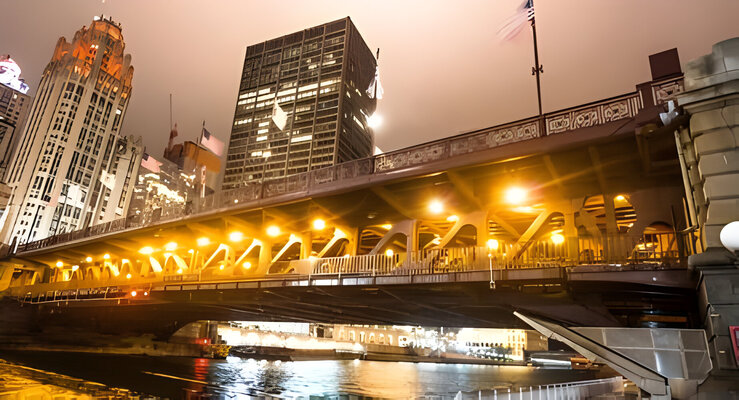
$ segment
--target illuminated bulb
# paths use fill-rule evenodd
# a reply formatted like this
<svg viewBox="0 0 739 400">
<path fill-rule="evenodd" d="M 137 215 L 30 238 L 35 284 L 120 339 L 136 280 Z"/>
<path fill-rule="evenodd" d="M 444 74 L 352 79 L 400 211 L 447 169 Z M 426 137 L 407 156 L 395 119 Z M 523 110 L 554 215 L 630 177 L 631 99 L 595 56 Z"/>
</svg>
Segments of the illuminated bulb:
<svg viewBox="0 0 739 400">
<path fill-rule="evenodd" d="M 394 251 L 392 249 L 388 249 L 385 251 L 385 255 L 388 257 L 392 257 L 394 255 Z"/>
<path fill-rule="evenodd" d="M 86 257 L 85 261 L 88 262 L 88 263 L 93 261 L 92 257 L 88 256 L 89 257 Z"/>
<path fill-rule="evenodd" d="M 206 246 L 211 243 L 210 242 L 209 238 L 205 237 L 201 237 L 197 239 L 197 245 L 203 247 L 201 246 Z"/>
<path fill-rule="evenodd" d="M 193 249 L 189 249 L 188 252 L 189 254 L 193 254 L 194 252 L 194 250 Z"/>
<path fill-rule="evenodd" d="M 565 240 L 564 236 L 558 233 L 556 233 L 551 235 L 551 239 L 554 244 L 557 245 L 563 244 Z"/>
<path fill-rule="evenodd" d="M 615 198 L 616 201 L 623 201 L 625 200 L 625 196 L 623 195 L 617 195 Z"/>
<path fill-rule="evenodd" d="M 242 233 L 238 231 L 234 231 L 229 234 L 229 240 L 233 242 L 239 242 L 243 240 L 243 235 Z"/>
<path fill-rule="evenodd" d="M 107 253 L 106 252 L 103 256 L 104 259 L 106 260 L 110 259 L 110 255 Z"/>
<path fill-rule="evenodd" d="M 220 270 L 224 270 L 225 266 L 224 268 L 224 265 L 220 265 L 219 268 Z"/>
<path fill-rule="evenodd" d="M 281 231 L 279 227 L 275 225 L 272 225 L 268 227 L 266 231 L 269 236 L 274 237 L 279 236 L 281 232 Z"/>
<path fill-rule="evenodd" d="M 77 271 L 79 269 L 79 265 L 73 265 L 72 267 L 72 271 Z"/>
<path fill-rule="evenodd" d="M 367 123 L 370 128 L 376 128 L 380 126 L 382 124 L 383 120 L 382 116 L 375 114 L 367 118 Z"/>
<path fill-rule="evenodd" d="M 57 261 L 56 264 L 56 266 L 60 268 L 64 266 L 62 265 L 64 265 L 62 261 Z"/>
<path fill-rule="evenodd" d="M 429 211 L 434 214 L 438 214 L 442 212 L 443 210 L 443 204 L 438 200 L 434 200 L 429 203 Z"/>
<path fill-rule="evenodd" d="M 392 229 L 392 225 L 390 224 L 384 224 L 380 226 L 383 227 L 381 228 L 388 230 Z"/>
<path fill-rule="evenodd" d="M 166 250 L 171 252 L 176 250 L 178 246 L 179 245 L 175 242 L 169 242 L 164 245 L 165 250 Z"/>
<path fill-rule="evenodd" d="M 247 261 L 242 264 L 242 267 L 245 269 L 250 269 L 252 265 L 251 264 L 251 263 Z"/>
<path fill-rule="evenodd" d="M 137 292 L 136 291 L 132 291 L 131 294 L 132 297 L 136 297 L 137 296 Z"/>
<path fill-rule="evenodd" d="M 145 296 L 148 296 L 149 295 L 148 291 L 146 291 L 142 294 Z"/>
<path fill-rule="evenodd" d="M 182 269 L 178 269 L 177 272 L 177 274 L 182 274 L 183 272 L 183 270 Z"/>
<path fill-rule="evenodd" d="M 489 239 L 486 244 L 487 244 L 487 247 L 492 250 L 496 250 L 499 248 L 499 244 L 498 240 L 494 239 Z"/>
<path fill-rule="evenodd" d="M 449 222 L 455 222 L 459 220 L 459 217 L 455 215 L 451 215 L 445 219 Z"/>
<path fill-rule="evenodd" d="M 126 276 L 126 279 L 131 279 L 132 276 L 129 272 Z"/>
<path fill-rule="evenodd" d="M 526 200 L 527 196 L 527 192 L 523 189 L 518 187 L 510 187 L 505 193 L 505 201 L 510 204 L 517 205 L 522 203 Z"/>
<path fill-rule="evenodd" d="M 325 225 L 325 221 L 319 218 L 320 219 L 315 219 L 313 222 L 313 228 L 316 230 L 321 230 L 325 229 L 326 223 Z"/>
</svg>

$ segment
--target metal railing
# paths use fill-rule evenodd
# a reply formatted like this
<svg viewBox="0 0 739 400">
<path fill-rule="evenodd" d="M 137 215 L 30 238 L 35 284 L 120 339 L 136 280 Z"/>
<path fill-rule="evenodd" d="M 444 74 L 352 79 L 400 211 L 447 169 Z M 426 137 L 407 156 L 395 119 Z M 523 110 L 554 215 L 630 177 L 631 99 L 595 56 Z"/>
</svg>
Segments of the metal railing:
<svg viewBox="0 0 739 400">
<path fill-rule="evenodd" d="M 288 194 L 299 194 L 335 182 L 350 182 L 358 177 L 384 173 L 438 161 L 443 161 L 506 145 L 634 117 L 644 107 L 641 93 L 634 92 L 625 95 L 545 114 L 542 119 L 534 117 L 467 133 L 362 159 L 355 160 L 303 173 L 270 180 L 260 183 L 248 183 L 243 187 L 218 192 L 203 198 L 198 198 L 183 207 L 174 207 L 156 215 L 127 217 L 76 231 L 60 234 L 18 246 L 17 252 L 29 251 L 57 244 L 104 234 L 176 220 L 187 216 L 196 215 Z M 677 91 L 682 90 L 682 77 L 652 83 L 651 87 L 655 104 L 670 100 Z"/>
</svg>

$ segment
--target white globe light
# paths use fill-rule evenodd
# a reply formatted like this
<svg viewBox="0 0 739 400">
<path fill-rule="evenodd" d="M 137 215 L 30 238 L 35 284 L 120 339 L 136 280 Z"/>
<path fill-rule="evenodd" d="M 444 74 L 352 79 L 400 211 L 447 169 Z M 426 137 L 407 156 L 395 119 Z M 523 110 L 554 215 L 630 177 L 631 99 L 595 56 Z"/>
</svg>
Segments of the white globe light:
<svg viewBox="0 0 739 400">
<path fill-rule="evenodd" d="M 728 249 L 733 252 L 739 251 L 739 221 L 735 221 L 728 224 L 721 229 L 720 236 L 720 240 L 723 245 Z"/>
</svg>

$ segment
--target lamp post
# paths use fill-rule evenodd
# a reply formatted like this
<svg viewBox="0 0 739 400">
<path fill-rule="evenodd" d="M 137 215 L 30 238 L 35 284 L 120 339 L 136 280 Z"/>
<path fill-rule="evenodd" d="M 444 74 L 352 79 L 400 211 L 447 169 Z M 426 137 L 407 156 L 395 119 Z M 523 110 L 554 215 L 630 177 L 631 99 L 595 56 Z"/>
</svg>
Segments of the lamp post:
<svg viewBox="0 0 739 400">
<path fill-rule="evenodd" d="M 489 239 L 486 244 L 488 249 L 489 266 L 490 272 L 490 289 L 495 289 L 496 287 L 494 278 L 493 267 L 493 251 L 498 249 L 499 245 L 498 241 L 494 239 Z"/>
</svg>

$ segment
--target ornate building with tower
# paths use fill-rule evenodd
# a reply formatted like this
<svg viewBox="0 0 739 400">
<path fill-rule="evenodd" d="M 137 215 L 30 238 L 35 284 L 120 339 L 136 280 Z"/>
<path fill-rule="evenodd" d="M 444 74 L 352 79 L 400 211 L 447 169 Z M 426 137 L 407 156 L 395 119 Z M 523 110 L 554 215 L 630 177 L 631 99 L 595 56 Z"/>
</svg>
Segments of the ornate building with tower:
<svg viewBox="0 0 739 400">
<path fill-rule="evenodd" d="M 25 243 L 55 234 L 77 230 L 125 216 L 142 156 L 141 139 L 122 135 L 120 129 L 131 97 L 133 69 L 130 55 L 124 53 L 125 45 L 120 24 L 109 18 L 96 17 L 90 26 L 77 31 L 70 43 L 63 37 L 58 40 L 51 60 L 44 71 L 16 152 L 8 168 L 6 180 L 11 192 L 2 232 L 2 242 Z"/>
</svg>

